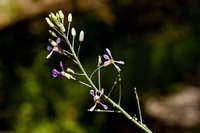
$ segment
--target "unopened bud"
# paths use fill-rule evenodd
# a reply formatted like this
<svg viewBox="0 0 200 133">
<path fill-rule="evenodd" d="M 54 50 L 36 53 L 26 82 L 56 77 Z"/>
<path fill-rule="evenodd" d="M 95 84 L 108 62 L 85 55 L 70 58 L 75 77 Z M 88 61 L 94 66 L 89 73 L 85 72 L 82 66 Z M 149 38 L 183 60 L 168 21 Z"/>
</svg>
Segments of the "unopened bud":
<svg viewBox="0 0 200 133">
<path fill-rule="evenodd" d="M 65 28 L 63 24 L 61 22 L 59 25 L 59 29 L 60 28 L 62 32 L 65 32 Z"/>
<path fill-rule="evenodd" d="M 74 70 L 70 69 L 72 68 L 67 68 L 67 70 L 66 71 L 73 74 L 75 73 Z"/>
<path fill-rule="evenodd" d="M 57 20 L 57 18 L 54 13 L 51 12 L 50 14 L 52 21 L 56 22 Z"/>
<path fill-rule="evenodd" d="M 68 22 L 71 23 L 72 21 L 72 14 L 70 12 L 68 15 Z"/>
<path fill-rule="evenodd" d="M 75 78 L 71 75 L 65 72 L 61 72 L 61 75 L 67 78 L 68 79 L 74 79 L 75 81 Z"/>
<path fill-rule="evenodd" d="M 58 13 L 56 13 L 56 16 L 57 20 L 61 20 L 61 19 Z"/>
<path fill-rule="evenodd" d="M 76 36 L 76 32 L 74 26 L 71 31 L 72 36 L 75 37 Z"/>
<path fill-rule="evenodd" d="M 99 56 L 98 57 L 98 66 L 100 66 L 102 62 L 102 59 L 101 58 L 103 57 Z"/>
<path fill-rule="evenodd" d="M 57 45 L 57 44 L 54 40 L 50 39 L 48 39 L 48 40 L 53 47 L 56 47 Z"/>
<path fill-rule="evenodd" d="M 81 31 L 79 35 L 79 41 L 82 42 L 84 41 L 84 31 Z"/>
<path fill-rule="evenodd" d="M 58 12 L 61 19 L 64 19 L 64 15 L 62 11 L 60 9 L 59 12 Z"/>
<path fill-rule="evenodd" d="M 57 37 L 56 33 L 50 30 L 49 31 L 50 35 L 54 37 Z"/>
<path fill-rule="evenodd" d="M 45 18 L 48 24 L 51 28 L 55 27 L 53 23 L 52 23 L 48 17 Z"/>
</svg>

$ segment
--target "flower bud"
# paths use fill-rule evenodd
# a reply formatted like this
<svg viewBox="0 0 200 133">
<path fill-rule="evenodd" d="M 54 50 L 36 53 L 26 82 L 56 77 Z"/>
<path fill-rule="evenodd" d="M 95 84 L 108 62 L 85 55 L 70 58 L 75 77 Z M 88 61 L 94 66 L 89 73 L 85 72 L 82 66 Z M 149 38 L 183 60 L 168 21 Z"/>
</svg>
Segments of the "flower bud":
<svg viewBox="0 0 200 133">
<path fill-rule="evenodd" d="M 59 20 L 60 22 L 61 19 L 58 13 L 56 13 L 56 17 L 58 21 Z"/>
<path fill-rule="evenodd" d="M 48 40 L 53 47 L 56 47 L 57 45 L 57 44 L 54 40 L 50 39 L 48 39 Z"/>
<path fill-rule="evenodd" d="M 72 68 L 67 68 L 67 70 L 66 71 L 73 74 L 75 73 L 74 70 L 70 69 Z"/>
<path fill-rule="evenodd" d="M 61 75 L 67 78 L 67 79 L 71 79 L 75 80 L 75 78 L 71 75 L 63 71 L 62 73 L 61 71 Z"/>
<path fill-rule="evenodd" d="M 82 42 L 84 41 L 84 31 L 81 31 L 79 35 L 79 41 Z"/>
<path fill-rule="evenodd" d="M 74 27 L 71 29 L 71 33 L 74 38 L 76 35 L 76 31 Z"/>
<path fill-rule="evenodd" d="M 103 57 L 99 56 L 98 57 L 98 66 L 100 66 L 102 62 L 102 59 L 101 58 Z"/>
<path fill-rule="evenodd" d="M 52 23 L 48 17 L 45 18 L 48 24 L 51 28 L 55 27 L 53 23 Z"/>
<path fill-rule="evenodd" d="M 71 23 L 72 21 L 72 14 L 70 12 L 68 15 L 68 22 Z"/>
<path fill-rule="evenodd" d="M 61 19 L 64 19 L 64 15 L 62 11 L 60 9 L 59 12 L 58 12 Z"/>
<path fill-rule="evenodd" d="M 56 33 L 50 30 L 49 31 L 50 35 L 54 37 L 57 37 Z"/>
<path fill-rule="evenodd" d="M 61 22 L 59 25 L 59 29 L 60 28 L 62 32 L 65 32 L 65 28 L 63 24 Z"/>
<path fill-rule="evenodd" d="M 58 21 L 57 18 L 54 14 L 54 13 L 51 12 L 50 14 L 52 21 L 57 22 Z"/>
</svg>

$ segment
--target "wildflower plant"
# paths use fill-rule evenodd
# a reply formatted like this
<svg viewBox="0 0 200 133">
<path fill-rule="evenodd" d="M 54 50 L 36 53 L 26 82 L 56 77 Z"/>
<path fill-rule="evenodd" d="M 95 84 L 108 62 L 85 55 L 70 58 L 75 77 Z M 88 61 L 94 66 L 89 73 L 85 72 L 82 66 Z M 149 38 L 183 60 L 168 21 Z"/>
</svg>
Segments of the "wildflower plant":
<svg viewBox="0 0 200 133">
<path fill-rule="evenodd" d="M 112 55 L 110 50 L 106 47 L 106 52 L 103 56 L 103 57 L 105 61 L 103 63 L 102 58 L 102 56 L 98 56 L 97 65 L 97 67 L 89 76 L 87 72 L 86 72 L 79 59 L 79 54 L 81 46 L 81 44 L 84 40 L 84 31 L 82 30 L 80 31 L 79 36 L 79 43 L 78 47 L 74 44 L 77 33 L 74 27 L 71 28 L 72 19 L 72 15 L 70 12 L 68 15 L 68 26 L 66 31 L 64 24 L 64 20 L 65 20 L 63 12 L 61 10 L 56 13 L 57 14 L 51 13 L 50 12 L 49 17 L 46 17 L 46 21 L 50 27 L 49 34 L 55 39 L 49 39 L 49 43 L 52 45 L 47 47 L 47 50 L 51 52 L 45 57 L 48 59 L 52 56 L 54 52 L 58 54 L 66 56 L 71 58 L 70 59 L 80 68 L 80 73 L 76 73 L 73 69 L 69 68 L 68 67 L 65 71 L 62 61 L 60 61 L 60 71 L 56 69 L 52 69 L 52 75 L 53 77 L 57 77 L 62 76 L 69 80 L 73 80 L 76 81 L 81 84 L 86 86 L 91 89 L 90 90 L 89 92 L 92 96 L 94 101 L 94 105 L 88 109 L 88 111 L 93 112 L 103 112 L 120 113 L 122 114 L 132 122 L 138 126 L 140 128 L 147 133 L 152 133 L 152 131 L 143 123 L 142 118 L 140 107 L 139 98 L 135 87 L 134 90 L 138 106 L 139 116 L 139 121 L 136 116 L 132 116 L 123 109 L 120 103 L 121 103 L 121 78 L 120 74 L 121 70 L 119 66 L 116 64 L 125 64 L 125 62 L 123 61 L 118 61 L 114 59 Z M 117 71 L 117 76 L 116 80 L 110 89 L 106 88 L 106 89 L 110 90 L 108 94 L 104 94 L 104 88 L 101 88 L 101 79 L 100 70 L 109 66 L 113 64 Z M 111 99 L 110 95 L 115 87 L 119 87 L 119 97 L 118 102 L 115 102 L 115 101 Z M 99 74 L 98 75 L 98 85 L 95 85 L 92 78 L 95 73 Z M 66 49 L 64 49 L 59 46 L 61 41 L 62 41 L 67 44 L 66 45 Z M 87 82 L 80 81 L 77 76 L 83 76 L 85 77 Z M 71 35 L 72 36 L 72 40 L 70 42 L 69 37 Z M 104 102 L 107 101 L 105 105 Z M 113 108 L 115 110 L 110 110 Z M 71 30 L 71 34 L 70 34 L 70 30 Z"/>
</svg>

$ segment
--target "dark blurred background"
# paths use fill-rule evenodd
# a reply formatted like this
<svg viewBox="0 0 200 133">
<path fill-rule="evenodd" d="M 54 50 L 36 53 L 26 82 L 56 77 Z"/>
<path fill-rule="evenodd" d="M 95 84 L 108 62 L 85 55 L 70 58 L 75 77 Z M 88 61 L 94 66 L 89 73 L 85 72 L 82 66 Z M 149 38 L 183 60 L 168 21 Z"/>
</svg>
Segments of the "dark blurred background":
<svg viewBox="0 0 200 133">
<path fill-rule="evenodd" d="M 73 15 L 73 21 L 72 25 L 76 27 L 77 32 L 84 29 L 85 35 L 85 40 L 82 46 L 80 57 L 86 70 L 90 73 L 95 69 L 98 55 L 105 54 L 105 48 L 109 48 L 115 58 L 127 62 L 121 68 L 123 94 L 122 95 L 122 107 L 126 109 L 130 114 L 138 116 L 137 105 L 133 91 L 133 87 L 137 87 L 141 102 L 144 121 L 154 133 L 200 133 L 200 28 L 200 2 L 197 0 L 164 0 L 160 1 L 148 0 L 52 0 L 0 0 L 0 133 L 107 133 L 141 133 L 142 131 L 120 114 L 98 113 L 91 113 L 86 111 L 94 104 L 88 88 L 63 78 L 53 78 L 50 71 L 54 68 L 59 69 L 59 61 L 63 60 L 65 68 L 70 67 L 78 71 L 77 67 L 68 59 L 54 53 L 50 60 L 45 59 L 48 53 L 46 49 L 48 42 L 50 36 L 48 32 L 49 28 L 44 19 L 51 12 L 55 12 L 61 9 L 67 17 L 70 11 Z M 111 66 L 102 70 L 102 84 L 107 94 L 116 76 L 116 70 Z M 115 89 L 112 98 L 117 100 L 118 93 Z M 67 18 L 65 22 L 67 27 Z"/>
</svg>

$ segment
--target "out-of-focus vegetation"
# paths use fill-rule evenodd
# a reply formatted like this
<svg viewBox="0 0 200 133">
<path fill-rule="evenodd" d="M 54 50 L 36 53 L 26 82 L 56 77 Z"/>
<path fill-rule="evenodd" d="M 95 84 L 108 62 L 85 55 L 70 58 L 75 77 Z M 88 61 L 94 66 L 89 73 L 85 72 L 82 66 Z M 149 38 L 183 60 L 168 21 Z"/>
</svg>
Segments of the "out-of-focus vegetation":
<svg viewBox="0 0 200 133">
<path fill-rule="evenodd" d="M 93 104 L 92 98 L 89 94 L 89 89 L 74 82 L 61 78 L 52 78 L 50 69 L 59 68 L 59 61 L 63 59 L 65 67 L 75 67 L 74 63 L 67 59 L 54 53 L 50 60 L 46 60 L 48 40 L 48 27 L 44 19 L 50 11 L 56 11 L 62 9 L 66 16 L 69 12 L 73 13 L 73 24 L 79 32 L 82 28 L 85 32 L 85 41 L 82 47 L 80 56 L 84 66 L 90 74 L 95 67 L 97 62 L 97 56 L 104 53 L 107 47 L 111 49 L 113 55 L 126 62 L 122 69 L 123 88 L 122 105 L 127 111 L 133 114 L 137 114 L 137 109 L 135 97 L 132 88 L 137 86 L 143 105 L 144 120 L 154 132 L 171 133 L 179 132 L 184 133 L 188 132 L 199 133 L 200 129 L 198 120 L 189 125 L 181 124 L 183 119 L 179 116 L 175 121 L 174 117 L 163 117 L 158 115 L 180 114 L 185 111 L 183 117 L 191 118 L 189 114 L 193 114 L 192 118 L 198 118 L 200 110 L 198 96 L 190 94 L 199 92 L 200 70 L 200 19 L 200 2 L 197 0 L 187 0 L 179 1 L 167 0 L 163 1 L 143 0 L 138 1 L 134 0 L 79 0 L 75 1 L 71 0 L 1 0 L 0 3 L 0 98 L 0 132 L 33 133 L 90 133 L 107 132 L 124 133 L 141 132 L 138 128 L 119 114 L 112 114 L 92 113 L 86 112 Z M 110 67 L 102 71 L 102 82 L 106 92 L 111 86 L 117 73 Z M 180 106 L 172 105 L 176 101 L 183 101 Z M 117 98 L 117 89 L 112 96 Z M 179 100 L 174 98 L 177 93 Z M 186 88 L 192 91 L 183 91 Z M 163 113 L 162 109 L 167 110 Z M 174 111 L 170 108 L 176 108 Z"/>
</svg>

